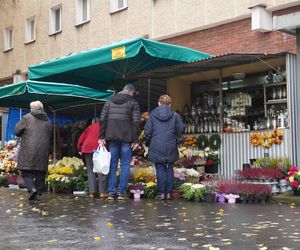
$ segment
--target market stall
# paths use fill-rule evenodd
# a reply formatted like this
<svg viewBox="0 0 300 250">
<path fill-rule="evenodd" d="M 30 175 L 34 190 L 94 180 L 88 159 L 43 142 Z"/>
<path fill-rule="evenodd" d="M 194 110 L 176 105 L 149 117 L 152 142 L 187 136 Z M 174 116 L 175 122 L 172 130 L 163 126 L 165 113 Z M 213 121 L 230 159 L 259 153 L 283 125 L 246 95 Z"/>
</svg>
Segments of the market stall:
<svg viewBox="0 0 300 250">
<path fill-rule="evenodd" d="M 297 145 L 295 141 L 297 130 L 297 108 L 295 104 L 296 95 L 294 91 L 296 81 L 295 56 L 290 54 L 283 53 L 279 54 L 231 54 L 218 56 L 188 64 L 160 69 L 139 75 L 141 77 L 168 78 L 168 93 L 172 96 L 174 110 L 179 110 L 187 125 L 186 132 L 189 141 L 198 141 L 200 135 L 205 135 L 209 138 L 214 134 L 218 134 L 221 139 L 221 146 L 219 150 L 219 165 L 218 172 L 227 177 L 233 177 L 236 170 L 240 170 L 244 167 L 251 165 L 255 159 L 266 157 L 279 158 L 287 157 L 296 165 L 298 158 L 296 152 Z M 190 145 L 193 151 L 199 150 L 197 143 L 194 147 Z"/>
</svg>

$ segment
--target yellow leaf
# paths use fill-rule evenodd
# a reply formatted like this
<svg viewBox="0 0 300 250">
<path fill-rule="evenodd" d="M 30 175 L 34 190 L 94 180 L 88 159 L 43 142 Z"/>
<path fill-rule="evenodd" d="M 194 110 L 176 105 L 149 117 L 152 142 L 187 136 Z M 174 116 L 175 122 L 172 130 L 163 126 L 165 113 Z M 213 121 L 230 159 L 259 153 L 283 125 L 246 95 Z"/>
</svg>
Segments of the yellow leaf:
<svg viewBox="0 0 300 250">
<path fill-rule="evenodd" d="M 109 227 L 112 227 L 113 225 L 113 224 L 109 222 L 110 223 L 107 223 L 108 228 Z"/>
<path fill-rule="evenodd" d="M 20 204 L 19 207 L 23 207 L 23 204 Z"/>
<path fill-rule="evenodd" d="M 186 241 L 186 238 L 178 238 L 178 241 Z"/>
<path fill-rule="evenodd" d="M 93 238 L 98 241 L 101 240 L 101 237 L 97 236 Z"/>
<path fill-rule="evenodd" d="M 56 239 L 52 239 L 54 240 L 48 240 L 48 243 L 54 243 L 59 241 Z"/>
</svg>

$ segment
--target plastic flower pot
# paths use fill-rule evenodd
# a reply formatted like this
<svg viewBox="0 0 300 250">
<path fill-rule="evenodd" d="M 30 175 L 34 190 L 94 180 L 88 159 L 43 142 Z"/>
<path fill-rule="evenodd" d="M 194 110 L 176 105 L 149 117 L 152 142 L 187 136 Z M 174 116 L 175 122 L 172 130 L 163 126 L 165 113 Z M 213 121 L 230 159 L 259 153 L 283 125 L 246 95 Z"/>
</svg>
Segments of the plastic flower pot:
<svg viewBox="0 0 300 250">
<path fill-rule="evenodd" d="M 173 190 L 171 193 L 172 200 L 173 199 L 179 199 L 180 198 L 182 193 L 178 190 Z"/>
<path fill-rule="evenodd" d="M 225 195 L 225 199 L 226 197 L 228 199 L 228 203 L 232 203 L 230 204 L 236 203 L 236 199 L 239 198 L 239 195 L 229 194 L 230 195 Z"/>
</svg>

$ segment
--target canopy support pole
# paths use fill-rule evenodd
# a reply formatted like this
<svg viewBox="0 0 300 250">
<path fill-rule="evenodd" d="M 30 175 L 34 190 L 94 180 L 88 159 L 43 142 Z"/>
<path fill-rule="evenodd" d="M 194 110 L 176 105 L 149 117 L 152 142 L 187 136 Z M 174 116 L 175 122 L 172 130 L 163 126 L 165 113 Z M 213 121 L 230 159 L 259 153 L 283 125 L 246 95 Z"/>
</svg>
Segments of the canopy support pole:
<svg viewBox="0 0 300 250">
<path fill-rule="evenodd" d="M 19 117 L 21 121 L 22 118 L 22 109 L 19 109 Z"/>
<path fill-rule="evenodd" d="M 150 114 L 151 104 L 151 95 L 150 97 L 151 93 L 151 79 L 148 79 L 148 111 Z"/>
<path fill-rule="evenodd" d="M 53 133 L 53 145 L 54 143 L 53 148 L 53 164 L 56 164 L 56 112 L 54 110 L 54 118 Z"/>
<path fill-rule="evenodd" d="M 97 104 L 95 104 L 94 107 L 94 121 L 96 121 L 97 115 Z"/>
</svg>

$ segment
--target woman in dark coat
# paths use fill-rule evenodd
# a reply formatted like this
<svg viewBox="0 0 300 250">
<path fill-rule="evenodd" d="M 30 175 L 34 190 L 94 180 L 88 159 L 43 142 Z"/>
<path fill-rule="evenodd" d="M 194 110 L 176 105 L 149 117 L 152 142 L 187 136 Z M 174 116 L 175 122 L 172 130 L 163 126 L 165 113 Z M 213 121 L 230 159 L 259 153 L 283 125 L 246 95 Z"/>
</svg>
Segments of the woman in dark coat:
<svg viewBox="0 0 300 250">
<path fill-rule="evenodd" d="M 48 167 L 48 161 L 50 145 L 50 141 L 52 134 L 52 126 L 43 108 L 43 104 L 39 101 L 30 103 L 30 113 L 27 114 L 16 124 L 15 131 L 16 136 L 21 137 L 20 149 L 17 162 L 17 168 L 21 170 L 21 174 L 27 187 L 29 194 L 29 200 L 37 200 L 42 193 L 43 189 L 44 189 L 45 179 Z"/>
<path fill-rule="evenodd" d="M 171 109 L 171 98 L 167 95 L 161 95 L 157 104 L 160 105 L 152 111 L 148 120 L 145 126 L 145 131 L 146 142 L 149 147 L 148 159 L 155 163 L 157 177 L 158 189 L 159 193 L 156 199 L 169 199 L 171 198 L 170 194 L 173 188 L 173 181 L 174 177 L 173 166 L 174 162 L 179 159 L 179 155 L 177 145 L 179 138 L 181 138 L 185 128 L 180 116 Z"/>
</svg>

